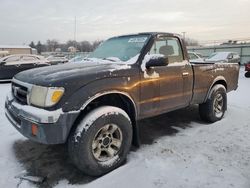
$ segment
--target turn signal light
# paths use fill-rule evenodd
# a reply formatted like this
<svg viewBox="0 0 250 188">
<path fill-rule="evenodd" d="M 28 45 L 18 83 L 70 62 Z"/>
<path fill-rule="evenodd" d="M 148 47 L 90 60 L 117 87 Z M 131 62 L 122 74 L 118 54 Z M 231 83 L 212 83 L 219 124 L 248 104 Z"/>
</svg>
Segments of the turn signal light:
<svg viewBox="0 0 250 188">
<path fill-rule="evenodd" d="M 32 124 L 31 128 L 32 132 L 32 135 L 35 136 L 36 136 L 38 132 L 38 128 L 37 125 L 33 124 Z"/>
<path fill-rule="evenodd" d="M 64 92 L 63 90 L 56 90 L 58 91 L 54 91 L 52 95 L 51 100 L 53 103 L 57 103 L 60 99 L 62 96 Z"/>
</svg>

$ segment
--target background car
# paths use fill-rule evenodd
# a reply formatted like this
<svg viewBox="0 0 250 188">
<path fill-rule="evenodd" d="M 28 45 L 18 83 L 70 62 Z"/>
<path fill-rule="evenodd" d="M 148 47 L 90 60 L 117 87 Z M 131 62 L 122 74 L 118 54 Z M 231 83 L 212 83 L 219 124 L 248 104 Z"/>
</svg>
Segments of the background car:
<svg viewBox="0 0 250 188">
<path fill-rule="evenodd" d="M 204 58 L 203 58 L 202 54 L 194 52 L 188 52 L 190 62 L 193 63 L 198 62 L 196 63 L 202 62 L 200 63 L 204 62 Z"/>
<path fill-rule="evenodd" d="M 216 53 L 212 53 L 207 59 L 204 60 L 209 62 L 214 61 L 221 61 L 229 63 L 238 63 L 240 66 L 240 58 L 239 54 L 238 54 L 234 52 L 214 52 Z"/>
<path fill-rule="evenodd" d="M 245 71 L 248 71 L 245 73 L 245 77 L 249 78 L 250 76 L 250 61 L 246 63 L 245 66 Z"/>
<path fill-rule="evenodd" d="M 0 59 L 0 81 L 6 81 L 12 79 L 13 76 L 18 73 L 25 70 L 39 67 L 48 66 L 49 66 L 48 61 L 42 56 L 27 54 L 20 54 L 16 55 L 12 55 L 6 56 Z"/>
<path fill-rule="evenodd" d="M 68 62 L 68 59 L 65 57 L 61 55 L 52 55 L 46 58 L 48 62 L 52 65 L 63 64 Z"/>
<path fill-rule="evenodd" d="M 73 58 L 68 61 L 70 63 L 78 63 L 85 59 L 87 57 L 85 56 L 77 56 Z"/>
</svg>

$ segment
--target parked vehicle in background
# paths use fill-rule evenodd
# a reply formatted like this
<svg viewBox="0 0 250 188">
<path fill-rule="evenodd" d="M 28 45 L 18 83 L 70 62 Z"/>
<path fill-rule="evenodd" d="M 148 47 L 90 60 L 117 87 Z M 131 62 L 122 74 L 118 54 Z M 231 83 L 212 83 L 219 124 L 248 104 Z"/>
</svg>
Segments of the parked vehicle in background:
<svg viewBox="0 0 250 188">
<path fill-rule="evenodd" d="M 245 73 L 245 77 L 249 78 L 250 76 L 250 61 L 246 63 L 245 66 L 245 71 L 248 71 Z"/>
<path fill-rule="evenodd" d="M 82 61 L 87 57 L 84 56 L 77 56 L 73 58 L 68 61 L 70 63 L 78 63 Z"/>
<path fill-rule="evenodd" d="M 165 33 L 139 33 L 139 34 L 120 36 L 109 39 L 101 45 L 85 59 L 84 63 L 69 63 L 52 67 L 26 71 L 15 75 L 12 81 L 12 90 L 7 97 L 5 105 L 6 115 L 15 128 L 23 135 L 34 141 L 46 144 L 56 144 L 67 143 L 69 155 L 75 165 L 86 174 L 99 176 L 113 170 L 123 164 L 130 149 L 132 143 L 139 143 L 139 129 L 137 121 L 189 106 L 191 104 L 199 104 L 200 118 L 208 122 L 214 122 L 222 119 L 227 108 L 227 93 L 238 88 L 239 67 L 237 64 L 221 63 L 203 63 L 191 64 L 186 50 L 185 42 L 177 34 Z"/>
<path fill-rule="evenodd" d="M 51 65 L 63 64 L 68 62 L 68 59 L 66 57 L 59 55 L 52 55 L 46 58 L 49 62 Z"/>
<path fill-rule="evenodd" d="M 238 63 L 240 66 L 240 57 L 238 53 L 232 52 L 214 52 L 216 53 L 212 53 L 206 60 L 205 58 L 205 61 L 210 62 L 210 61 L 213 62 L 220 61 L 228 63 Z"/>
<path fill-rule="evenodd" d="M 47 66 L 49 66 L 48 61 L 42 56 L 27 54 L 19 54 L 15 55 L 12 55 L 6 56 L 0 59 L 0 81 L 6 81 L 12 79 L 13 76 L 18 73 L 25 70 L 35 68 Z"/>
<path fill-rule="evenodd" d="M 203 63 L 204 62 L 204 58 L 203 57 L 200 53 L 192 52 L 189 51 L 188 53 L 189 59 L 191 63 L 196 62 L 198 63 L 199 62 Z"/>
</svg>

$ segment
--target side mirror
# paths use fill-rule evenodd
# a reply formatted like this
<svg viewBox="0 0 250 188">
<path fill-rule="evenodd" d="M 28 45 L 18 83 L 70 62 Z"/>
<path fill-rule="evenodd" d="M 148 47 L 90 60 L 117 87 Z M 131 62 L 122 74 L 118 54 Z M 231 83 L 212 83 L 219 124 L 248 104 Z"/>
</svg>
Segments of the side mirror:
<svg viewBox="0 0 250 188">
<path fill-rule="evenodd" d="M 147 69 L 151 67 L 163 66 L 167 66 L 169 62 L 168 61 L 168 57 L 166 57 L 162 55 L 151 55 L 150 54 L 149 59 L 146 63 L 146 67 Z"/>
<path fill-rule="evenodd" d="M 0 64 L 1 65 L 3 65 L 7 63 L 5 61 L 1 61 Z"/>
</svg>

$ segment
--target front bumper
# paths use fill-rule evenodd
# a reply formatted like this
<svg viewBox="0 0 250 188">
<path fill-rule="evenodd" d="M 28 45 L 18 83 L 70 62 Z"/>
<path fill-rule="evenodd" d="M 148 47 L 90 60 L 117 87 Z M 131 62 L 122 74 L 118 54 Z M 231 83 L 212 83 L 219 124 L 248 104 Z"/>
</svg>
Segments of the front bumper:
<svg viewBox="0 0 250 188">
<path fill-rule="evenodd" d="M 5 114 L 8 119 L 12 124 L 21 134 L 30 139 L 37 142 L 47 144 L 60 144 L 66 142 L 70 131 L 79 113 L 80 112 L 64 112 L 60 109 L 55 111 L 49 111 L 27 105 L 21 105 L 15 101 L 11 93 L 6 97 L 5 108 Z M 37 128 L 37 134 L 34 135 L 32 132 L 32 125 L 35 125 Z"/>
</svg>

